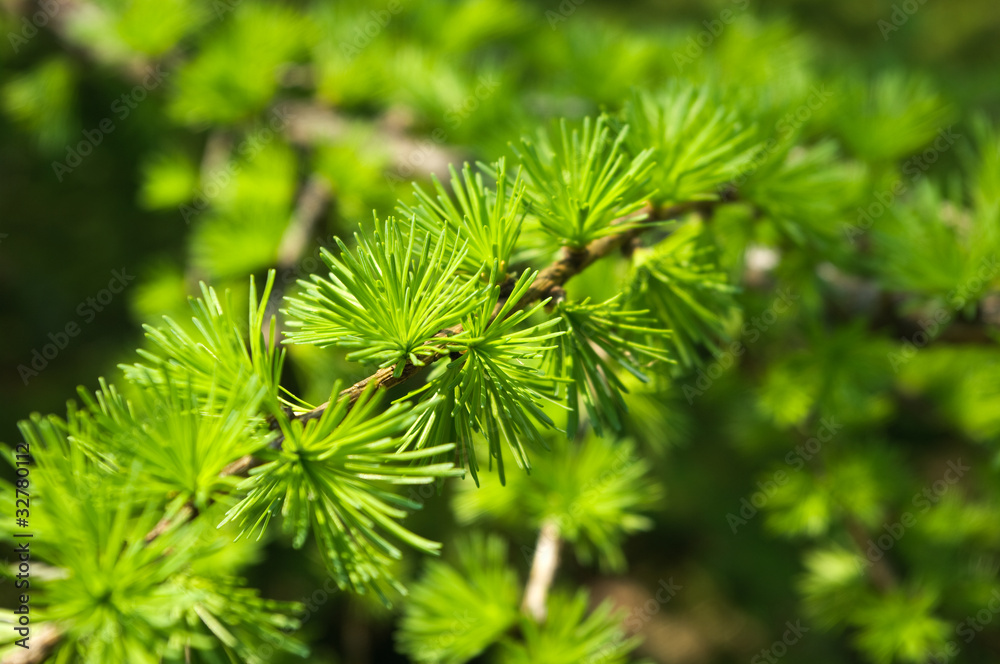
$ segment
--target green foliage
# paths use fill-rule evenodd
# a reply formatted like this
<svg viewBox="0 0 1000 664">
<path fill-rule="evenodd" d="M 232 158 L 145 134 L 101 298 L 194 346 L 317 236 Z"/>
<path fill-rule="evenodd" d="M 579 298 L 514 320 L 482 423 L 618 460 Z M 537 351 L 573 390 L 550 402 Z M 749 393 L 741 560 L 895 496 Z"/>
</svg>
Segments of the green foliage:
<svg viewBox="0 0 1000 664">
<path fill-rule="evenodd" d="M 503 642 L 499 660 L 507 664 L 567 664 L 596 661 L 623 664 L 629 661 L 629 655 L 640 643 L 639 637 L 625 638 L 620 619 L 607 602 L 601 604 L 588 615 L 588 599 L 586 591 L 579 591 L 573 595 L 554 593 L 550 600 L 548 620 L 542 626 L 531 620 L 522 620 L 524 639 L 522 644 L 508 640 Z"/>
<path fill-rule="evenodd" d="M 870 82 L 855 77 L 845 84 L 842 91 L 844 112 L 835 116 L 835 126 L 852 151 L 865 159 L 877 162 L 895 159 L 911 154 L 923 147 L 952 122 L 953 112 L 946 101 L 936 92 L 926 79 L 897 72 L 887 72 L 876 77 Z"/>
<path fill-rule="evenodd" d="M 832 526 L 848 519 L 856 520 L 865 526 L 877 528 L 889 515 L 883 506 L 892 499 L 893 482 L 884 479 L 900 461 L 887 453 L 882 445 L 867 443 L 871 452 L 867 456 L 838 454 L 834 451 L 829 451 L 827 463 L 819 477 L 804 473 L 792 473 L 787 483 L 780 487 L 767 505 L 767 524 L 777 533 L 787 536 L 803 535 L 817 537 L 826 534 Z M 839 449 L 848 445 L 847 441 L 830 439 L 829 443 Z"/>
<path fill-rule="evenodd" d="M 888 664 L 893 661 L 912 662 L 925 662 L 928 653 L 939 653 L 944 651 L 950 630 L 948 625 L 931 614 L 935 604 L 935 597 L 929 593 L 919 593 L 895 592 L 887 598 L 858 609 L 851 618 L 860 627 L 856 639 L 860 648 L 871 655 L 872 660 L 878 664 Z"/>
<path fill-rule="evenodd" d="M 627 145 L 632 154 L 651 154 L 656 165 L 650 175 L 661 199 L 671 203 L 678 203 L 693 200 L 713 200 L 724 186 L 738 176 L 755 149 L 755 129 L 744 122 L 735 111 L 729 109 L 712 96 L 712 88 L 703 85 L 700 90 L 695 85 L 679 83 L 671 85 L 659 95 L 637 93 L 624 107 L 623 116 L 630 130 L 627 136 Z"/>
<path fill-rule="evenodd" d="M 114 388 L 103 381 L 95 399 L 81 388 L 80 396 L 87 410 L 74 413 L 69 422 L 72 441 L 120 472 L 126 472 L 128 464 L 139 462 L 147 488 L 172 496 L 177 504 L 190 503 L 202 511 L 234 487 L 237 478 L 219 476 L 225 467 L 245 455 L 256 453 L 268 443 L 268 437 L 246 426 L 253 421 L 267 388 L 251 380 L 245 381 L 221 400 L 213 384 L 203 400 L 188 385 L 180 385 L 168 378 L 159 391 L 139 391 L 134 401 L 126 401 Z"/>
<path fill-rule="evenodd" d="M 390 57 L 384 41 L 375 40 L 363 49 L 354 46 L 353 41 L 361 34 L 370 18 L 356 3 L 339 2 L 335 3 L 323 3 L 313 8 L 310 17 L 318 36 L 313 49 L 312 57 L 316 70 L 316 94 L 318 98 L 331 104 L 348 107 L 366 102 L 382 93 L 383 85 L 387 84 L 383 68 L 377 65 L 381 59 Z"/>
<path fill-rule="evenodd" d="M 804 558 L 806 572 L 799 584 L 805 599 L 805 604 L 810 613 L 810 617 L 825 629 L 833 629 L 845 623 L 859 606 L 869 601 L 871 594 L 864 575 L 864 565 L 859 563 L 858 554 L 839 545 L 825 549 L 809 551 Z"/>
<path fill-rule="evenodd" d="M 972 207 L 982 219 L 977 221 L 977 226 L 985 231 L 995 232 L 995 221 L 1000 215 L 1000 133 L 995 123 L 991 123 L 985 116 L 979 115 L 973 118 L 972 126 L 974 134 L 973 146 L 966 146 L 964 165 L 969 177 L 969 188 Z M 993 235 L 988 239 L 994 247 L 998 243 Z"/>
<path fill-rule="evenodd" d="M 267 388 L 261 407 L 272 415 L 282 412 L 283 402 L 279 395 L 279 384 L 284 353 L 276 348 L 276 321 L 272 316 L 265 329 L 265 310 L 274 282 L 274 272 L 270 272 L 259 303 L 253 278 L 250 287 L 248 322 L 250 330 L 249 343 L 244 341 L 244 326 L 236 317 L 227 295 L 221 300 L 215 290 L 202 284 L 202 297 L 189 300 L 195 314 L 192 320 L 196 331 L 193 335 L 169 317 L 164 317 L 163 327 L 145 326 L 147 336 L 160 353 L 140 349 L 138 353 L 150 364 L 121 365 L 127 379 L 141 386 L 150 387 L 176 380 L 187 386 L 204 401 L 214 398 L 213 403 L 236 403 L 248 384 Z"/>
<path fill-rule="evenodd" d="M 191 0 L 140 0 L 123 4 L 123 10 L 117 18 L 117 34 L 129 47 L 137 52 L 152 56 L 161 55 L 175 46 L 180 39 L 193 30 L 201 26 L 209 17 L 205 7 Z"/>
<path fill-rule="evenodd" d="M 831 140 L 809 147 L 800 146 L 790 142 L 782 148 L 767 154 L 765 161 L 748 173 L 748 178 L 739 187 L 739 195 L 750 202 L 778 228 L 780 232 L 799 244 L 805 244 L 810 241 L 828 244 L 841 232 L 840 226 L 831 225 L 830 220 L 842 218 L 855 210 L 855 204 L 861 202 L 863 168 L 843 161 L 837 144 Z"/>
<path fill-rule="evenodd" d="M 466 540 L 455 545 L 454 551 L 457 562 L 454 566 L 438 561 L 429 563 L 420 583 L 414 587 L 398 635 L 399 648 L 415 661 L 423 663 L 458 664 L 472 659 L 501 637 L 518 619 L 517 606 L 520 590 L 517 574 L 507 565 L 507 545 L 499 537 L 473 534 Z"/>
<path fill-rule="evenodd" d="M 541 356 L 552 347 L 544 343 L 561 332 L 545 332 L 559 322 L 555 320 L 519 329 L 519 325 L 541 309 L 545 303 L 538 303 L 529 309 L 515 309 L 537 274 L 526 272 L 522 274 L 505 300 L 500 303 L 500 286 L 492 287 L 487 298 L 464 320 L 462 333 L 447 338 L 446 347 L 451 354 L 450 362 L 421 388 L 409 396 L 427 392 L 434 403 L 418 417 L 409 435 L 409 444 L 418 449 L 457 439 L 460 455 L 477 481 L 479 465 L 474 446 L 475 434 L 481 433 L 488 443 L 490 466 L 496 458 L 499 480 L 505 481 L 502 441 L 510 449 L 519 467 L 530 468 L 526 444 L 539 451 L 546 446 L 535 422 L 552 427 L 554 423 L 539 405 L 543 402 L 555 403 L 548 394 L 553 392 L 553 381 L 526 363 Z"/>
<path fill-rule="evenodd" d="M 436 197 L 432 197 L 418 185 L 413 185 L 418 203 L 416 209 L 402 203 L 399 207 L 400 213 L 413 218 L 429 238 L 437 238 L 451 246 L 467 241 L 469 249 L 462 263 L 462 271 L 473 274 L 483 271 L 483 266 L 499 265 L 498 278 L 505 278 L 520 234 L 524 212 L 521 201 L 524 194 L 524 188 L 519 175 L 509 183 L 504 159 L 500 159 L 495 165 L 496 191 L 485 188 L 481 172 L 473 176 L 469 164 L 463 165 L 462 180 L 451 166 L 451 189 L 457 202 L 457 206 L 439 180 L 432 176 Z"/>
<path fill-rule="evenodd" d="M 507 547 L 501 538 L 474 534 L 455 546 L 457 563 L 453 566 L 440 562 L 431 563 L 413 591 L 397 637 L 401 650 L 419 663 L 460 664 L 469 661 L 491 646 L 497 645 L 496 656 L 500 662 L 559 664 L 596 661 L 622 663 L 639 642 L 637 638 L 625 638 L 619 618 L 607 602 L 588 613 L 588 595 L 583 590 L 573 594 L 555 592 L 549 599 L 549 615 L 544 625 L 518 613 L 519 584 L 517 576 L 507 563 Z M 505 635 L 515 624 L 520 629 L 521 639 Z"/>
<path fill-rule="evenodd" d="M 668 342 L 680 364 L 688 367 L 699 363 L 697 348 L 706 347 L 717 355 L 720 351 L 718 343 L 725 334 L 724 324 L 736 306 L 733 297 L 735 288 L 729 284 L 727 276 L 717 268 L 714 256 L 715 249 L 700 224 L 692 222 L 678 228 L 652 250 L 642 252 L 638 255 L 630 280 L 627 300 L 631 306 L 637 306 L 647 310 L 673 332 Z"/>
<path fill-rule="evenodd" d="M 997 622 L 969 627 L 997 598 L 998 497 L 997 256 L 1000 251 L 1000 151 L 989 3 L 927 4 L 901 26 L 885 7 L 789 0 L 787 19 L 763 18 L 743 0 L 714 8 L 682 0 L 661 7 L 540 5 L 513 0 L 429 0 L 423 3 L 101 0 L 59 4 L 6 3 L 0 21 L 11 47 L 0 51 L 2 166 L 4 276 L 22 289 L 0 317 L 10 366 L 31 389 L 5 391 L 12 414 L 63 398 L 69 376 L 100 375 L 123 338 L 122 311 L 152 322 L 138 363 L 122 366 L 126 381 L 79 388 L 64 417 L 33 415 L 20 429 L 31 450 L 32 625 L 55 632 L 54 662 L 285 662 L 308 654 L 291 633 L 303 606 L 267 599 L 303 595 L 310 662 L 389 658 L 387 604 L 402 603 L 400 651 L 418 662 L 630 662 L 637 643 L 602 596 L 633 607 L 627 627 L 648 637 L 646 656 L 676 660 L 685 642 L 706 661 L 751 661 L 799 615 L 814 630 L 788 648 L 788 661 L 929 662 L 956 645 L 961 661 L 990 661 Z M 540 617 L 521 598 L 524 585 L 497 536 L 454 537 L 469 526 L 503 529 L 527 566 L 538 529 L 559 531 L 563 560 Z M 685 591 L 670 605 L 644 591 L 660 571 L 680 577 Z M 110 265 L 140 275 L 124 295 L 99 288 Z M 0 506 L 16 515 L 20 485 L 0 480 Z M 415 581 L 412 562 L 441 551 L 456 565 L 432 561 Z M 20 477 L 26 462 L 16 446 L 2 450 Z M 376 227 L 347 236 L 374 208 Z M 0 541 L 16 547 L 18 529 L 8 521 Z M 7 628 L 0 657 L 20 652 Z M 183 298 L 202 281 L 189 318 Z M 248 296 L 246 315 L 230 302 Z"/>
<path fill-rule="evenodd" d="M 178 73 L 170 111 L 178 122 L 195 125 L 206 123 L 224 124 L 243 120 L 265 107 L 277 89 L 281 67 L 289 60 L 301 54 L 312 38 L 313 30 L 306 18 L 289 8 L 261 3 L 250 3 L 246 8 L 233 14 L 220 28 L 217 38 L 208 41 L 194 58 L 187 62 Z"/>
<path fill-rule="evenodd" d="M 197 165 L 180 152 L 168 152 L 151 157 L 143 166 L 144 185 L 140 195 L 143 205 L 152 208 L 168 208 L 186 203 L 190 199 L 197 188 L 199 175 Z"/>
<path fill-rule="evenodd" d="M 651 149 L 638 150 L 631 160 L 622 148 L 629 131 L 624 127 L 613 136 L 606 116 L 601 116 L 595 121 L 585 118 L 581 129 L 569 129 L 565 121 L 560 123 L 560 142 L 555 147 L 545 133 L 540 133 L 537 145 L 527 138 L 522 138 L 519 148 L 512 148 L 522 164 L 528 186 L 525 196 L 531 213 L 537 216 L 542 228 L 554 238 L 571 247 L 581 247 L 596 239 L 637 226 L 644 219 L 640 217 L 616 224 L 612 222 L 637 211 L 654 192 L 647 186 L 649 174 L 653 168 Z"/>
<path fill-rule="evenodd" d="M 838 329 L 834 335 L 816 331 L 809 349 L 791 349 L 780 359 L 772 363 L 762 380 L 758 395 L 758 407 L 763 414 L 781 426 L 804 424 L 813 414 L 836 414 L 836 418 L 850 423 L 868 423 L 882 421 L 888 414 L 892 406 L 884 394 L 890 382 L 891 363 L 887 345 L 875 342 L 862 343 L 867 340 L 865 330 L 858 323 Z M 842 360 L 847 353 L 852 353 L 857 362 L 846 363 Z"/>
<path fill-rule="evenodd" d="M 234 150 L 232 158 L 215 171 L 205 175 L 191 202 L 181 207 L 185 222 L 194 224 L 193 235 L 192 263 L 200 270 L 214 278 L 243 278 L 248 272 L 274 265 L 283 238 L 288 228 L 295 191 L 295 155 L 289 146 L 272 138 L 268 140 L 271 122 L 261 122 Z"/>
<path fill-rule="evenodd" d="M 961 284 L 967 260 L 965 251 L 957 239 L 956 227 L 939 223 L 946 204 L 941 194 L 929 183 L 921 183 L 914 192 L 911 205 L 894 206 L 879 226 L 875 234 L 883 271 L 888 282 L 897 288 L 920 292 L 943 294 Z M 933 262 L 927 262 L 933 255 Z"/>
<path fill-rule="evenodd" d="M 421 366 L 426 356 L 434 354 L 438 348 L 432 345 L 439 332 L 455 325 L 478 306 L 484 295 L 476 279 L 460 277 L 457 272 L 467 254 L 465 246 L 456 244 L 442 233 L 434 242 L 419 240 L 415 222 L 411 223 L 409 233 L 404 235 L 392 217 L 372 234 L 357 235 L 356 256 L 338 238 L 341 254 L 340 260 L 323 249 L 323 258 L 331 271 L 328 280 L 314 275 L 312 283 L 305 283 L 302 298 L 290 300 L 289 341 L 358 349 L 348 355 L 348 359 L 378 363 L 379 367 L 395 366 L 393 375 L 400 376 L 407 360 Z"/>
<path fill-rule="evenodd" d="M 645 383 L 649 380 L 639 368 L 644 359 L 649 365 L 657 361 L 670 362 L 662 348 L 637 342 L 635 338 L 647 337 L 661 343 L 670 337 L 670 331 L 646 326 L 656 322 L 651 318 L 643 318 L 644 312 L 622 311 L 617 297 L 599 304 L 590 304 L 588 299 L 578 303 L 560 303 L 557 308 L 559 323 L 556 329 L 562 332 L 551 355 L 552 374 L 565 379 L 566 400 L 569 407 L 567 437 L 575 440 L 581 419 L 581 402 L 589 420 L 599 435 L 605 426 L 615 431 L 622 431 L 622 421 L 627 409 L 622 395 L 628 392 L 617 371 L 620 367 Z"/>
<path fill-rule="evenodd" d="M 6 82 L 0 92 L 0 103 L 7 114 L 33 134 L 41 147 L 47 151 L 55 151 L 62 147 L 70 136 L 72 108 L 75 102 L 73 87 L 74 72 L 68 61 L 62 58 L 54 58 Z"/>
<path fill-rule="evenodd" d="M 995 129 L 980 120 L 974 127 L 984 147 L 979 155 L 967 149 L 963 169 L 970 182 L 970 209 L 961 208 L 941 187 L 925 180 L 918 183 L 907 201 L 890 208 L 873 233 L 884 278 L 895 287 L 944 299 L 943 306 L 960 310 L 987 290 L 996 276 L 996 262 L 1000 241 L 996 230 L 997 206 L 992 196 L 1000 178 L 1000 169 L 994 154 L 997 144 Z"/>
<path fill-rule="evenodd" d="M 577 556 L 583 564 L 590 564 L 596 558 L 603 568 L 620 571 L 626 566 L 621 544 L 626 535 L 651 528 L 651 521 L 642 514 L 662 501 L 662 487 L 651 477 L 649 464 L 636 456 L 634 446 L 630 441 L 590 436 L 578 444 L 562 442 L 553 444 L 554 453 L 540 458 L 531 475 L 514 475 L 505 486 L 493 480 L 474 488 L 465 483 L 455 502 L 455 512 L 462 523 L 472 523 L 488 517 L 516 526 L 528 525 L 536 528 L 549 521 L 557 525 L 561 537 L 574 544 Z"/>
<path fill-rule="evenodd" d="M 56 661 L 139 662 L 182 661 L 185 649 L 213 651 L 221 641 L 223 653 L 259 664 L 266 661 L 254 653 L 265 643 L 303 655 L 308 651 L 284 633 L 298 625 L 289 615 L 300 610 L 295 604 L 262 600 L 234 574 L 224 558 L 212 565 L 205 562 L 228 542 L 203 521 L 169 527 L 150 541 L 147 536 L 163 515 L 163 492 L 141 480 L 147 469 L 143 457 L 136 457 L 112 470 L 95 463 L 66 433 L 67 425 L 55 418 L 36 417 L 20 426 L 23 437 L 33 451 L 37 462 L 30 477 L 44 508 L 33 513 L 37 537 L 31 545 L 32 555 L 43 558 L 62 573 L 41 582 L 39 600 L 46 608 L 38 617 L 65 630 L 55 655 Z M 115 398 L 109 387 L 103 396 Z M 129 424 L 120 421 L 122 431 Z"/>
<path fill-rule="evenodd" d="M 293 545 L 299 549 L 312 531 L 323 551 L 328 568 L 341 587 L 349 586 L 359 592 L 373 591 L 386 602 L 388 588 L 404 589 L 391 575 L 390 561 L 401 557 L 401 551 L 385 537 L 386 533 L 417 549 L 432 554 L 441 546 L 404 529 L 396 520 L 406 516 L 405 508 L 416 509 L 421 506 L 392 492 L 395 485 L 424 484 L 453 473 L 450 462 L 414 467 L 408 462 L 432 457 L 454 448 L 451 444 L 398 453 L 400 438 L 415 417 L 406 406 L 397 404 L 378 414 L 379 398 L 373 398 L 370 389 L 362 394 L 352 406 L 348 398 L 338 397 L 339 383 L 332 391 L 330 405 L 319 418 L 308 421 L 277 419 L 283 438 L 280 450 L 263 455 L 267 463 L 255 469 L 239 487 L 247 495 L 229 511 L 223 523 L 231 521 L 239 525 L 244 536 L 262 536 L 272 516 L 281 513 L 284 530 L 293 536 Z"/>
</svg>

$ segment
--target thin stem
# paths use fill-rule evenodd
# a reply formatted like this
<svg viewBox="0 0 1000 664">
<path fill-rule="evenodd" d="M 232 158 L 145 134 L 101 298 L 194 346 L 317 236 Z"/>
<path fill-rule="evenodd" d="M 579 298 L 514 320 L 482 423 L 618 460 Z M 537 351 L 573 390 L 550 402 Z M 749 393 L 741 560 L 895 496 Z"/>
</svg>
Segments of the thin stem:
<svg viewBox="0 0 1000 664">
<path fill-rule="evenodd" d="M 292 218 L 279 244 L 277 265 L 279 269 L 290 269 L 300 260 L 306 248 L 312 229 L 326 213 L 330 206 L 332 197 L 331 188 L 325 179 L 314 173 L 306 179 L 299 192 Z"/>
<path fill-rule="evenodd" d="M 307 247 L 310 234 L 313 229 L 328 212 L 332 204 L 332 192 L 330 186 L 324 178 L 314 173 L 307 178 L 301 187 L 297 196 L 295 209 L 278 248 L 277 267 L 281 274 L 287 274 L 301 259 Z M 265 340 L 269 339 L 269 322 L 278 309 L 284 296 L 287 283 L 287 279 L 277 279 L 275 283 L 265 310 L 264 323 L 260 332 L 264 336 Z M 283 326 L 279 317 L 277 322 L 276 337 L 281 338 Z"/>
<path fill-rule="evenodd" d="M 45 623 L 30 636 L 28 643 L 30 647 L 26 649 L 19 649 L 10 653 L 2 660 L 2 664 L 39 664 L 47 659 L 62 636 L 60 629 L 51 623 Z"/>
<path fill-rule="evenodd" d="M 866 572 L 872 585 L 881 593 L 885 594 L 897 585 L 896 575 L 886 560 L 884 556 L 872 561 L 868 556 L 868 549 L 870 545 L 868 532 L 858 519 L 852 515 L 848 515 L 845 520 L 846 529 L 860 554 L 868 564 Z"/>
<path fill-rule="evenodd" d="M 157 524 L 145 537 L 146 544 L 150 543 L 169 529 L 172 524 L 187 521 L 197 516 L 197 510 L 192 503 L 187 503 L 181 507 L 173 517 L 163 517 Z"/>
<path fill-rule="evenodd" d="M 547 597 L 559 563 L 560 533 L 558 525 L 554 519 L 548 519 L 542 523 L 532 561 L 531 570 L 521 606 L 522 611 L 534 618 L 538 622 L 544 622 L 547 615 Z"/>
</svg>

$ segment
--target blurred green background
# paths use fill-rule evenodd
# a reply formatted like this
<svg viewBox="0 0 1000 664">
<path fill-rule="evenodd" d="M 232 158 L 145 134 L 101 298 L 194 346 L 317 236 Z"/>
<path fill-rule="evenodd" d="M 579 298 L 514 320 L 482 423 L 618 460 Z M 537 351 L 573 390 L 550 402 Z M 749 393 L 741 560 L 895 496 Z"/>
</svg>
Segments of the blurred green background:
<svg viewBox="0 0 1000 664">
<path fill-rule="evenodd" d="M 408 165 L 419 177 L 427 170 L 415 162 L 444 157 L 489 158 L 502 154 L 507 142 L 532 125 L 534 119 L 564 112 L 574 116 L 619 103 L 631 86 L 656 86 L 678 69 L 673 56 L 730 7 L 739 19 L 708 51 L 726 47 L 737 39 L 758 39 L 760 49 L 785 48 L 796 39 L 820 71 L 921 70 L 959 108 L 995 111 L 1000 103 L 1000 10 L 989 0 L 926 4 L 902 28 L 886 33 L 880 23 L 904 2 L 401 2 L 386 31 L 353 59 L 343 57 L 343 44 L 353 45 L 369 11 L 387 11 L 388 3 L 169 2 L 42 3 L 3 1 L 0 48 L 0 373 L 4 396 L 0 420 L 5 437 L 15 436 L 14 422 L 29 412 L 59 410 L 78 384 L 92 385 L 141 341 L 140 323 L 181 307 L 197 278 L 241 278 L 276 265 L 281 224 L 288 224 L 290 200 L 303 164 L 284 140 L 264 147 L 276 153 L 268 168 L 286 170 L 273 192 L 258 192 L 287 214 L 269 230 L 263 220 L 253 229 L 264 237 L 223 239 L 186 221 L 181 207 L 193 187 L 206 145 L 215 133 L 242 126 L 276 99 L 314 100 L 351 125 L 333 129 L 344 134 L 309 156 L 337 193 L 331 211 L 309 235 L 314 256 L 317 240 L 348 231 L 374 207 L 385 213 L 408 187 Z M 239 36 L 241 54 L 226 54 L 227 45 L 213 47 L 218 52 L 202 53 L 199 46 L 229 37 L 232 20 L 253 12 L 275 13 L 291 35 L 286 39 L 263 26 L 260 34 Z M 27 384 L 17 368 L 74 321 L 82 331 Z M 105 288 L 116 268 L 139 277 L 100 311 L 84 303 Z M 57 174 L 55 163 L 65 164 L 85 132 L 103 135 L 79 167 Z M 121 96 L 130 94 L 155 62 L 166 75 L 130 109 Z M 387 126 L 406 137 L 399 147 L 364 136 Z M 211 248 L 200 246 L 199 230 L 211 236 Z M 111 118 L 112 133 L 100 132 L 100 121 Z M 224 68 L 231 66 L 246 80 L 232 80 Z M 273 43 L 281 41 L 289 53 L 274 53 Z M 355 22 L 338 25 L 338 11 Z"/>
<path fill-rule="evenodd" d="M 122 0 L 29 3 L 3 0 L 0 30 L 0 438 L 16 439 L 15 422 L 33 412 L 60 412 L 79 384 L 93 388 L 142 343 L 141 324 L 168 314 L 184 318 L 185 299 L 203 279 L 245 298 L 246 276 L 277 268 L 284 285 L 317 269 L 317 247 L 349 233 L 374 210 L 387 215 L 415 178 L 424 181 L 450 161 L 494 158 L 505 153 L 507 142 L 554 116 L 578 116 L 620 106 L 633 86 L 655 88 L 678 76 L 702 77 L 775 95 L 797 88 L 802 67 L 829 81 L 901 70 L 920 77 L 952 104 L 957 115 L 1000 113 L 1000 8 L 995 0 L 932 2 L 878 0 L 739 2 L 648 2 L 464 0 L 345 2 Z M 734 379 L 688 409 L 663 401 L 670 427 L 652 435 L 669 437 L 656 464 L 671 499 L 654 530 L 629 540 L 630 576 L 606 588 L 638 606 L 661 578 L 685 579 L 678 610 L 652 616 L 646 653 L 662 662 L 744 661 L 770 642 L 773 632 L 798 612 L 792 581 L 799 564 L 795 547 L 767 535 L 756 521 L 735 541 L 722 515 L 746 495 L 764 462 L 751 454 L 731 453 L 732 401 L 747 398 Z M 305 630 L 323 636 L 330 661 L 394 661 L 389 625 L 370 606 L 340 601 L 322 605 Z M 317 401 L 336 376 L 355 379 L 365 373 L 334 354 L 299 349 L 292 357 L 288 380 Z M 267 595 L 299 600 L 313 589 L 278 549 L 253 575 Z M 795 652 L 794 661 L 856 662 L 846 644 L 815 634 Z M 418 530 L 443 538 L 452 528 L 439 514 L 418 516 Z M 611 583 L 567 562 L 571 575 L 583 582 Z M 817 125 L 836 126 L 840 96 Z M 118 274 L 133 275 L 123 289 L 108 287 Z M 946 180 L 950 154 L 931 173 Z M 319 211 L 296 210 L 303 198 Z"/>
</svg>

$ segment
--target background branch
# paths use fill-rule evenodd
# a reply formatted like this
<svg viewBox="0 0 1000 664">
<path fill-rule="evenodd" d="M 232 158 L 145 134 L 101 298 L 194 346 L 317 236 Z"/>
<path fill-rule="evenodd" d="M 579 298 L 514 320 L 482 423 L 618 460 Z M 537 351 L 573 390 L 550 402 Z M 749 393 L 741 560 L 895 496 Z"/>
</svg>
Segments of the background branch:
<svg viewBox="0 0 1000 664">
<path fill-rule="evenodd" d="M 547 596 L 555 575 L 559 562 L 560 534 L 558 524 L 551 518 L 542 523 L 533 557 L 529 580 L 526 586 L 521 609 L 539 622 L 543 622 L 547 615 Z"/>
</svg>

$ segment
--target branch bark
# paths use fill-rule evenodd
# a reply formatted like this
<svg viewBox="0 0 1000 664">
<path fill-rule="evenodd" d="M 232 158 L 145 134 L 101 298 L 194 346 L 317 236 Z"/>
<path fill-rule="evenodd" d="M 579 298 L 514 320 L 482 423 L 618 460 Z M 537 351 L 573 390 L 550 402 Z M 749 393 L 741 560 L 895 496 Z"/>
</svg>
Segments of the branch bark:
<svg viewBox="0 0 1000 664">
<path fill-rule="evenodd" d="M 524 612 L 531 616 L 539 623 L 544 622 L 547 616 L 547 596 L 559 563 L 559 551 L 561 540 L 558 524 L 554 520 L 550 519 L 542 523 L 532 561 L 532 565 L 521 607 Z"/>
<path fill-rule="evenodd" d="M 884 557 L 874 560 L 869 559 L 867 551 L 870 546 L 868 542 L 869 537 L 868 532 L 856 517 L 850 515 L 846 517 L 845 524 L 847 530 L 860 555 L 869 563 L 865 571 L 873 587 L 881 594 L 887 593 L 897 585 L 896 576 Z"/>
<path fill-rule="evenodd" d="M 276 266 L 280 274 L 287 274 L 301 259 L 307 248 L 310 235 L 315 227 L 330 209 L 333 201 L 331 187 L 325 179 L 314 172 L 304 181 L 297 195 L 295 208 L 278 249 Z M 276 314 L 284 297 L 287 284 L 287 279 L 276 279 L 266 307 L 263 327 L 260 332 L 268 339 L 269 323 L 272 315 Z M 279 317 L 276 328 L 276 336 L 280 339 L 283 333 L 283 325 Z"/>
<path fill-rule="evenodd" d="M 39 627 L 29 641 L 30 648 L 10 652 L 3 660 L 1 664 L 39 664 L 47 659 L 62 636 L 60 629 L 50 622 Z"/>
<path fill-rule="evenodd" d="M 176 522 L 186 521 L 197 516 L 197 509 L 189 503 L 182 506 L 175 515 L 161 519 L 153 529 L 145 536 L 144 540 L 147 545 L 169 529 L 172 524 Z"/>
<path fill-rule="evenodd" d="M 470 156 L 463 151 L 442 141 L 429 138 L 419 138 L 410 134 L 408 123 L 389 113 L 382 116 L 373 123 L 361 123 L 328 107 L 316 103 L 297 100 L 284 100 L 275 107 L 287 121 L 285 133 L 289 140 L 296 145 L 311 146 L 342 141 L 346 138 L 359 135 L 359 131 L 374 130 L 369 138 L 363 139 L 359 149 L 386 156 L 391 176 L 410 181 L 416 174 L 427 176 L 434 174 L 444 179 L 448 178 L 448 165 L 461 162 Z"/>
</svg>

